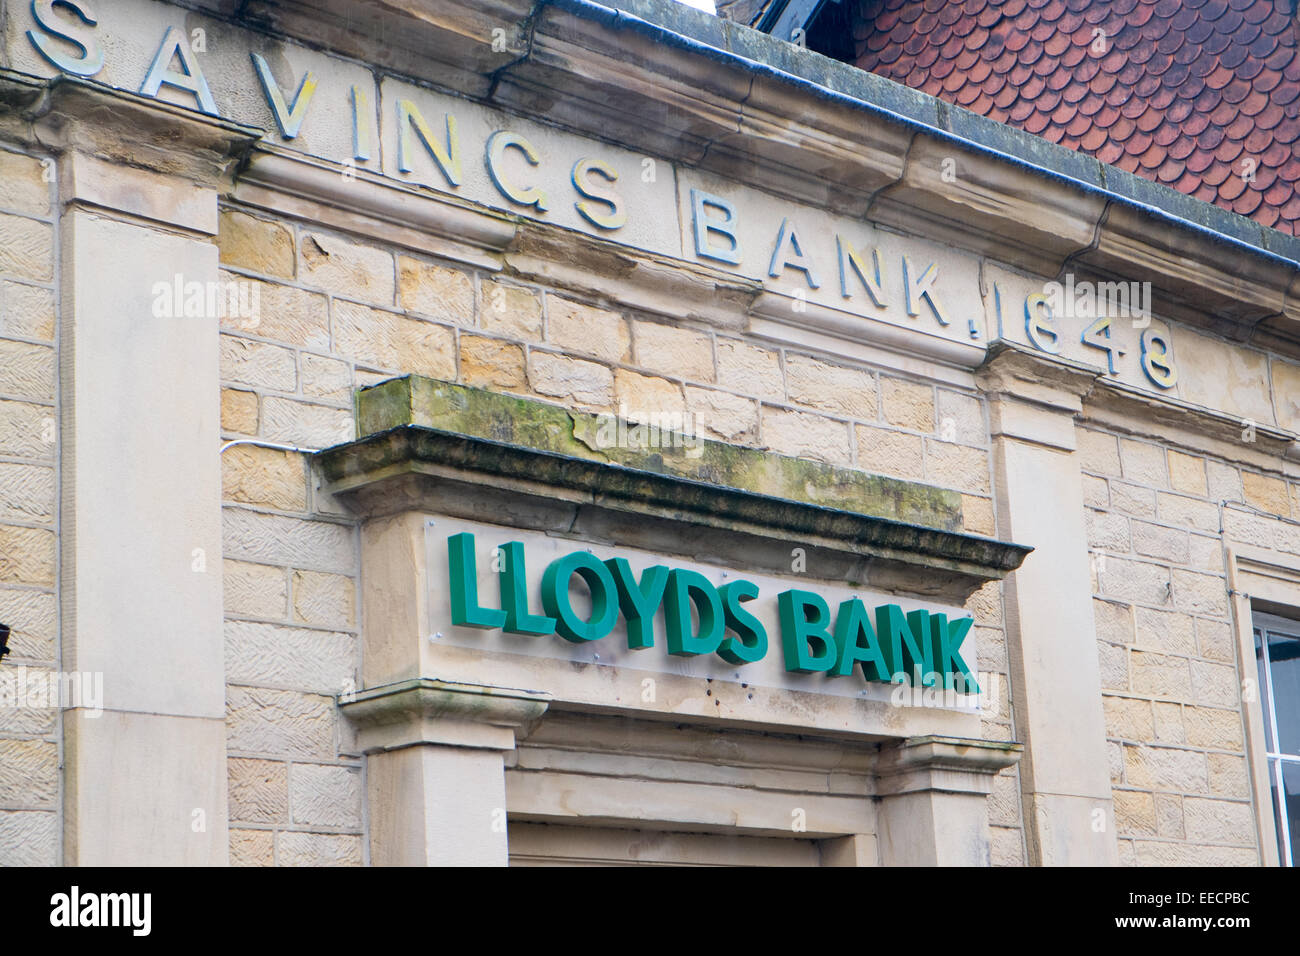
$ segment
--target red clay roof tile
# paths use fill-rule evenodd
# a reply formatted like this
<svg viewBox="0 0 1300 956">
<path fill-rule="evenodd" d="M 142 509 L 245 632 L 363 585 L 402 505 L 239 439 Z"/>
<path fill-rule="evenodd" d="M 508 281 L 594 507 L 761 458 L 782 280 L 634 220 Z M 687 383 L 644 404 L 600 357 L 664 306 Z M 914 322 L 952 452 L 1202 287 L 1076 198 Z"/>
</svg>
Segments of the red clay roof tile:
<svg viewBox="0 0 1300 956">
<path fill-rule="evenodd" d="M 854 27 L 860 66 L 1144 176 L 1289 233 L 1300 235 L 1300 22 L 1282 0 L 862 0 Z M 1252 163 L 1253 179 L 1244 175 Z"/>
</svg>

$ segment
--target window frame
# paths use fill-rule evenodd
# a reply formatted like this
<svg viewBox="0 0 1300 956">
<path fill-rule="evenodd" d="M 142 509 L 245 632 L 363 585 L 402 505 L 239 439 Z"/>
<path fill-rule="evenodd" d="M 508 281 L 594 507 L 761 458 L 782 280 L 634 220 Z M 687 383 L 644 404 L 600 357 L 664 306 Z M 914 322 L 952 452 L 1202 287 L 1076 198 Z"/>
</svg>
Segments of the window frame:
<svg viewBox="0 0 1300 956">
<path fill-rule="evenodd" d="M 1267 634 L 1280 634 L 1300 640 L 1300 620 L 1252 608 L 1251 617 L 1251 631 L 1256 650 L 1257 670 L 1262 670 L 1263 680 L 1258 696 L 1265 727 L 1263 751 L 1274 819 L 1278 840 L 1279 862 L 1281 866 L 1293 867 L 1300 863 L 1296 858 L 1296 844 L 1300 834 L 1291 834 L 1283 777 L 1283 765 L 1291 764 L 1300 769 L 1300 747 L 1296 753 L 1284 752 L 1278 725 Z"/>
</svg>

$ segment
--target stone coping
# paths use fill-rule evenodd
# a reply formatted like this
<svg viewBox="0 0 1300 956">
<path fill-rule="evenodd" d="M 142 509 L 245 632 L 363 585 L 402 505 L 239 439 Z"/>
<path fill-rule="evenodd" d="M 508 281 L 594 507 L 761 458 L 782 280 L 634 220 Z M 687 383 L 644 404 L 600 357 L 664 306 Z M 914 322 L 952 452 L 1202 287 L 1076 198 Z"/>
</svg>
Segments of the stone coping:
<svg viewBox="0 0 1300 956">
<path fill-rule="evenodd" d="M 1023 131 L 872 73 L 778 39 L 747 26 L 709 14 L 672 0 L 542 0 L 542 5 L 555 7 L 585 18 L 602 20 L 610 25 L 650 33 L 666 44 L 692 47 L 698 53 L 768 73 L 805 84 L 814 97 L 850 99 L 866 111 L 884 112 L 1001 156 L 1014 163 L 1053 174 L 1124 203 L 1216 235 L 1226 247 L 1239 243 L 1261 254 L 1300 263 L 1300 236 L 1291 236 L 1242 216 Z"/>
<path fill-rule="evenodd" d="M 409 375 L 357 392 L 358 441 L 322 451 L 316 457 L 329 492 L 344 493 L 411 474 L 453 474 L 478 487 L 554 489 L 557 497 L 618 511 L 642 512 L 691 524 L 762 532 L 770 537 L 815 538 L 856 554 L 908 555 L 912 563 L 932 559 L 936 565 L 988 578 L 1001 577 L 1018 567 L 1032 548 L 961 532 L 961 493 L 703 439 L 692 440 L 699 453 L 687 447 L 641 449 L 600 447 L 599 432 L 619 427 L 615 416 L 577 412 L 536 401 Z"/>
</svg>

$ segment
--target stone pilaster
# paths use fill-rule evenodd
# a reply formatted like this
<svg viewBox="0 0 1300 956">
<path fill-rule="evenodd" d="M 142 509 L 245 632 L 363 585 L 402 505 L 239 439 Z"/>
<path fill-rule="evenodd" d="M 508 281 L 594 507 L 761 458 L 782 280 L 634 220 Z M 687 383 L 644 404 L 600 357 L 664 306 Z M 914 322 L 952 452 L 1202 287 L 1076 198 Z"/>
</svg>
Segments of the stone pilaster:
<svg viewBox="0 0 1300 956">
<path fill-rule="evenodd" d="M 34 135 L 58 154 L 62 284 L 60 292 L 60 400 L 62 669 L 103 675 L 103 713 L 77 706 L 65 711 L 64 863 L 76 865 L 222 865 L 228 856 L 219 440 L 218 315 L 207 309 L 176 315 L 175 285 L 215 290 L 219 276 L 216 244 L 218 191 L 258 136 L 256 131 L 64 77 L 54 82 L 28 115 Z"/>
<path fill-rule="evenodd" d="M 1097 372 L 1059 360 L 1050 361 L 1016 345 L 995 348 L 979 377 L 989 403 L 999 536 L 1033 546 L 1034 550 L 1003 585 L 1015 733 L 1026 745 L 1020 772 L 1027 847 L 1030 865 L 1112 865 L 1118 862 L 1105 734 L 1080 467 L 1075 437 L 1075 418 Z"/>
</svg>

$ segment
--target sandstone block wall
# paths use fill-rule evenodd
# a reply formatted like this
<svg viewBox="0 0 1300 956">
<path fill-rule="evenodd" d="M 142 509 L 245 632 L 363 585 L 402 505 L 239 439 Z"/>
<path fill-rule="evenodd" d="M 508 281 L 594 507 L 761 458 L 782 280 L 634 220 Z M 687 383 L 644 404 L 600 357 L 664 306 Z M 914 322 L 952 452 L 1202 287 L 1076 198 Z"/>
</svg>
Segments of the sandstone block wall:
<svg viewBox="0 0 1300 956">
<path fill-rule="evenodd" d="M 1224 545 L 1236 542 L 1261 544 L 1300 554 L 1300 526 L 1285 522 L 1300 518 L 1300 486 L 1274 474 L 1152 441 L 1102 431 L 1080 429 L 1098 644 L 1121 862 L 1132 865 L 1253 865 L 1259 860 L 1244 739 L 1241 683 L 1254 672 L 1240 673 L 1229 604 Z M 1271 821 L 1272 806 L 1258 808 Z"/>
<path fill-rule="evenodd" d="M 56 226 L 53 220 L 55 165 L 50 161 L 0 148 L 0 622 L 11 625 L 10 654 L 2 663 L 8 677 L 21 671 L 33 678 L 45 678 L 58 670 L 57 559 L 58 486 L 56 470 L 57 422 Z M 38 706 L 0 706 L 0 865 L 47 865 L 59 862 L 60 739 L 58 710 L 29 695 L 25 700 Z"/>
</svg>

